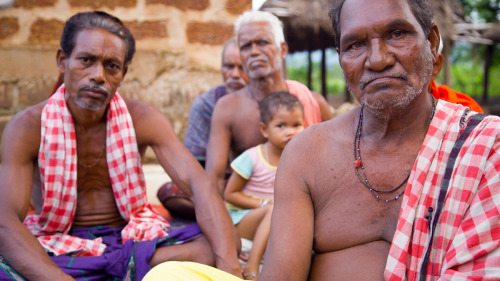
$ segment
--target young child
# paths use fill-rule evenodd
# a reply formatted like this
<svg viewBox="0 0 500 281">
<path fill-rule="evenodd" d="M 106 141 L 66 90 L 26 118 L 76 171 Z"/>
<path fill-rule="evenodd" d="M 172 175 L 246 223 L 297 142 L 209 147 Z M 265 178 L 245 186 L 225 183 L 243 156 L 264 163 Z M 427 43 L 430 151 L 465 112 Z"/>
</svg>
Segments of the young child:
<svg viewBox="0 0 500 281">
<path fill-rule="evenodd" d="M 282 152 L 286 145 L 293 137 L 304 129 L 303 105 L 296 97 L 288 92 L 281 91 L 269 94 L 259 103 L 260 114 L 261 118 L 260 129 L 263 136 L 268 140 L 264 143 L 249 149 L 236 158 L 231 164 L 234 171 L 229 179 L 224 195 L 227 202 L 227 206 L 233 221 L 241 237 L 254 241 L 249 254 L 247 263 L 243 271 L 243 278 L 255 280 L 258 276 L 260 262 L 266 248 L 270 230 L 270 224 L 273 205 L 274 183 L 277 166 Z"/>
</svg>

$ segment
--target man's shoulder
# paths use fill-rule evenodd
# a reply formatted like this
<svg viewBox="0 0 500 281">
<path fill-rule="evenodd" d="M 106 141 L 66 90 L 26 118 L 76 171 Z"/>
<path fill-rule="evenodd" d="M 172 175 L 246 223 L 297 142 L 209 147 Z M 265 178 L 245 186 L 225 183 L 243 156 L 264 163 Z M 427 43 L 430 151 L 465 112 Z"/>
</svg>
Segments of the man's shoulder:
<svg viewBox="0 0 500 281">
<path fill-rule="evenodd" d="M 222 97 L 218 100 L 217 105 L 219 107 L 223 107 L 226 109 L 224 110 L 229 110 L 233 108 L 236 108 L 238 104 L 234 103 L 241 101 L 243 97 L 244 99 L 246 96 L 246 87 L 243 88 L 229 95 L 226 95 Z M 226 108 L 227 105 L 232 105 L 231 108 Z"/>
<path fill-rule="evenodd" d="M 207 102 L 210 101 L 216 101 L 221 98 L 227 94 L 226 87 L 225 85 L 220 85 L 215 87 L 214 87 L 198 96 L 195 100 Z"/>
<path fill-rule="evenodd" d="M 155 118 L 165 117 L 158 108 L 150 104 L 140 100 L 126 97 L 122 97 L 125 104 L 130 115 L 135 125 L 139 120 L 147 122 L 151 122 L 152 119 Z"/>
<path fill-rule="evenodd" d="M 290 90 L 291 91 L 303 91 L 310 92 L 310 90 L 307 86 L 302 83 L 298 81 L 292 80 L 286 80 L 286 83 Z"/>
<path fill-rule="evenodd" d="M 10 120 L 9 119 L 9 123 L 15 123 L 20 125 L 25 124 L 30 124 L 34 125 L 38 124 L 39 128 L 41 123 L 41 118 L 42 112 L 47 102 L 47 100 L 45 100 L 45 101 L 29 107 L 19 112 Z"/>
</svg>

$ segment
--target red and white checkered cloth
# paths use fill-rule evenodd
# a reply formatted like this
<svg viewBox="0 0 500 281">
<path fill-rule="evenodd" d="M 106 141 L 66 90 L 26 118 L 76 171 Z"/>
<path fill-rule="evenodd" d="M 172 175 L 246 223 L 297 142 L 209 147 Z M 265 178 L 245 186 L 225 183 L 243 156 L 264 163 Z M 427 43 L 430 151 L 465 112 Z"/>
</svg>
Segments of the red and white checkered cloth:
<svg viewBox="0 0 500 281">
<path fill-rule="evenodd" d="M 63 84 L 58 90 L 48 101 L 42 112 L 41 127 L 41 142 L 38 160 L 42 182 L 43 204 L 41 214 L 28 216 L 23 223 L 39 241 L 46 250 L 58 255 L 66 253 L 78 252 L 82 255 L 101 255 L 106 247 L 100 239 L 88 240 L 67 235 L 71 227 L 76 208 L 77 186 L 77 162 L 75 130 L 73 120 L 64 100 L 65 88 Z M 123 241 L 130 239 L 141 241 L 167 236 L 168 222 L 159 215 L 147 202 L 144 177 L 141 166 L 141 162 L 132 121 L 126 105 L 120 95 L 116 93 L 107 110 L 106 139 L 106 156 L 109 175 L 115 198 L 120 214 L 128 223 L 121 233 Z"/>
<path fill-rule="evenodd" d="M 426 280 L 500 280 L 500 141 L 500 118 L 489 116 L 477 125 L 465 142 L 457 157 L 450 182 L 450 186 L 436 228 L 427 273 Z M 465 108 L 460 105 L 439 101 L 435 114 L 409 180 L 403 200 L 396 232 L 391 247 L 384 275 L 386 280 L 419 280 L 419 274 L 430 237 L 429 225 L 427 218 L 429 206 L 435 208 L 449 155 L 461 131 L 460 121 Z"/>
</svg>

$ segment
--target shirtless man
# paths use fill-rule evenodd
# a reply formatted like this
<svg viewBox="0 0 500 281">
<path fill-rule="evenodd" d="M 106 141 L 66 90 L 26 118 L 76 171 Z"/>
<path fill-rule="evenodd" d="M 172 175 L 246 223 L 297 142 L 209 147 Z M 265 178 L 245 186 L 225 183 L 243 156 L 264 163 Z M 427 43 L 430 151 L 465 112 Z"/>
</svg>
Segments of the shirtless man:
<svg viewBox="0 0 500 281">
<path fill-rule="evenodd" d="M 432 246 L 428 268 L 422 265 L 431 227 L 427 221 L 438 221 L 433 215 L 438 207 L 436 201 L 443 176 L 431 169 L 446 165 L 439 158 L 449 154 L 453 143 L 440 151 L 438 144 L 445 142 L 439 134 L 431 136 L 448 124 L 454 124 L 454 130 L 463 125 L 450 120 L 460 120 L 461 116 L 453 112 L 468 112 L 463 107 L 432 99 L 428 89 L 434 64 L 438 58 L 439 32 L 432 18 L 432 8 L 427 0 L 341 0 L 330 13 L 336 37 L 337 50 L 347 85 L 361 105 L 340 117 L 307 130 L 298 136 L 287 146 L 281 159 L 275 185 L 275 201 L 270 239 L 260 280 L 417 280 L 419 276 L 444 277 L 445 281 L 454 276 L 461 276 L 460 280 L 471 280 L 467 276 L 495 276 L 499 260 L 498 243 L 494 246 L 492 233 L 500 228 L 498 221 L 478 231 L 479 220 L 476 216 L 484 217 L 488 210 L 495 212 L 491 221 L 498 220 L 498 201 L 488 198 L 481 202 L 476 195 L 477 190 L 470 178 L 466 185 L 452 178 L 448 196 L 459 193 L 461 188 L 476 190 L 454 202 L 472 202 L 477 215 L 465 206 L 457 212 L 451 200 L 445 202 L 451 222 L 438 222 L 439 240 L 443 240 L 444 231 L 448 239 L 443 246 Z M 464 167 L 453 167 L 454 174 L 463 175 L 473 170 L 471 178 L 482 178 L 489 173 L 487 164 L 478 168 L 469 161 L 464 161 Z M 484 192 L 498 198 L 498 176 L 494 176 Z M 498 157 L 491 149 L 483 154 L 498 167 Z M 488 137 L 492 146 L 498 147 L 498 133 Z M 498 129 L 498 118 L 487 117 L 492 127 Z M 480 242 L 472 238 L 483 231 L 486 239 Z M 461 218 L 474 220 L 472 227 L 462 223 Z M 472 240 L 464 241 L 459 235 L 451 236 L 458 231 Z M 475 153 L 471 148 L 460 155 Z M 418 154 L 428 150 L 436 154 Z M 467 168 L 471 168 L 468 172 L 456 172 Z M 475 249 L 484 250 L 480 255 Z"/>
<path fill-rule="evenodd" d="M 428 0 L 338 0 L 331 14 L 341 64 L 349 88 L 361 105 L 330 121 L 313 126 L 296 136 L 286 147 L 280 160 L 275 183 L 274 205 L 270 236 L 259 281 L 334 280 L 497 280 L 500 275 L 500 117 L 478 114 L 464 106 L 434 99 L 428 89 L 438 56 L 439 32 L 432 18 L 432 7 Z M 153 269 L 143 281 L 161 280 L 159 276 L 174 281 L 222 280 L 231 281 L 238 279 L 206 266 L 190 263 L 167 262 Z M 194 278 L 190 273 L 193 269 L 204 272 L 209 278 Z M 219 279 L 209 279 L 212 275 L 227 275 Z M 169 278 L 168 273 L 186 278 Z"/>
<path fill-rule="evenodd" d="M 76 14 L 66 23 L 57 55 L 59 73 L 64 73 L 64 83 L 50 99 L 20 112 L 7 124 L 2 141 L 2 164 L 0 174 L 0 265 L 0 279 L 5 280 L 21 275 L 28 280 L 81 280 L 96 274 L 104 274 L 100 280 L 129 277 L 134 280 L 140 280 L 151 267 L 166 260 L 197 260 L 202 263 L 209 264 L 241 277 L 241 268 L 237 259 L 236 235 L 229 216 L 220 197 L 210 183 L 201 166 L 177 138 L 168 119 L 154 107 L 139 101 L 119 96 L 116 91 L 122 82 L 135 51 L 134 38 L 119 19 L 102 12 L 89 12 Z M 160 164 L 184 192 L 193 196 L 196 207 L 197 220 L 204 236 L 199 231 L 181 244 L 176 243 L 181 237 L 174 236 L 175 230 L 168 229 L 168 223 L 147 204 L 140 158 L 148 146 L 152 147 Z M 43 194 L 42 208 L 36 215 L 26 217 L 32 192 Z M 87 233 L 103 232 L 107 235 L 102 239 L 86 238 Z M 72 257 L 72 254 L 90 257 Z M 167 247 L 165 243 L 176 244 Z"/>
<path fill-rule="evenodd" d="M 304 106 L 305 112 L 305 127 L 317 123 L 325 119 L 332 119 L 332 114 L 326 100 L 321 96 L 315 98 L 305 86 L 295 81 L 285 81 L 283 74 L 283 66 L 282 62 L 288 52 L 288 47 L 284 39 L 282 24 L 276 16 L 266 12 L 253 11 L 242 14 L 235 22 L 235 33 L 237 37 L 243 66 L 250 79 L 249 85 L 234 94 L 221 98 L 215 107 L 212 119 L 210 135 L 207 151 L 206 171 L 213 183 L 215 183 L 221 195 L 223 194 L 228 159 L 232 159 L 244 151 L 265 141 L 259 129 L 260 117 L 257 103 L 267 94 L 278 91 L 287 91 L 299 97 Z"/>
</svg>

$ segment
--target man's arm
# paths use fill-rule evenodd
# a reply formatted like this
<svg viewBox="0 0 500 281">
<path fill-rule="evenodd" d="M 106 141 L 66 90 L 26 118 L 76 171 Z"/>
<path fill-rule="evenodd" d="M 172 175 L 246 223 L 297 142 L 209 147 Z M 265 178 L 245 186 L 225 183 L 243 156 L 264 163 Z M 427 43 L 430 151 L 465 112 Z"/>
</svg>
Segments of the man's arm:
<svg viewBox="0 0 500 281">
<path fill-rule="evenodd" d="M 331 111 L 330 106 L 324 97 L 320 93 L 314 92 L 311 91 L 312 94 L 314 98 L 318 103 L 320 109 L 321 119 L 322 122 L 329 120 L 333 118 L 332 109 Z"/>
<path fill-rule="evenodd" d="M 37 156 L 40 142 L 40 114 L 33 114 L 34 109 L 18 114 L 9 122 L 4 131 L 2 142 L 2 165 L 0 171 L 0 213 L 2 217 L 0 221 L 0 255 L 19 273 L 29 280 L 74 280 L 69 276 L 64 274 L 50 258 L 37 240 L 22 223 L 28 211 L 32 190 L 34 162 Z"/>
<path fill-rule="evenodd" d="M 264 265 L 259 280 L 263 281 L 284 280 L 307 280 L 311 260 L 314 229 L 314 212 L 310 194 L 302 163 L 307 163 L 311 159 L 306 159 L 307 153 L 304 148 L 311 146 L 306 144 L 311 135 L 304 136 L 308 131 L 296 136 L 286 147 L 281 157 L 275 181 L 274 206 L 271 225 L 271 231 L 264 261 Z"/>
<path fill-rule="evenodd" d="M 223 98 L 216 103 L 212 117 L 209 141 L 207 148 L 206 171 L 211 181 L 216 187 L 220 195 L 223 197 L 225 185 L 225 175 L 229 159 L 229 155 L 231 143 L 231 132 L 230 127 L 231 113 L 228 109 L 228 97 Z"/>
<path fill-rule="evenodd" d="M 210 182 L 201 166 L 177 138 L 169 121 L 162 113 L 152 106 L 140 102 L 131 112 L 133 118 L 139 144 L 149 144 L 153 149 L 159 162 L 167 173 L 183 192 L 193 196 L 197 221 L 200 227 L 211 246 L 216 258 L 216 264 L 218 268 L 241 277 L 241 268 L 237 258 L 237 242 L 234 227 L 222 199 Z"/>
</svg>

